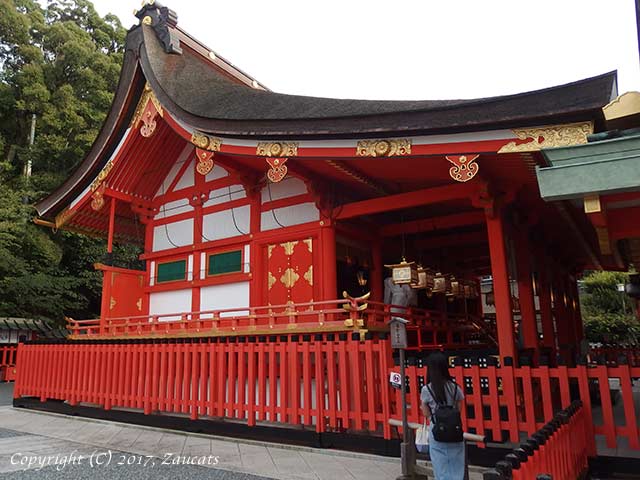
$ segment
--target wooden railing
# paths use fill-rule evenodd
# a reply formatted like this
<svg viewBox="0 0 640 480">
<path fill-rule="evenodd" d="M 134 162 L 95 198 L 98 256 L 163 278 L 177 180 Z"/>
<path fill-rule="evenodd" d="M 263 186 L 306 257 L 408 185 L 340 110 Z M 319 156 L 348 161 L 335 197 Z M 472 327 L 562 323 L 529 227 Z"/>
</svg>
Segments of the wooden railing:
<svg viewBox="0 0 640 480">
<path fill-rule="evenodd" d="M 600 363 L 613 363 L 617 364 L 624 363 L 632 366 L 636 366 L 640 367 L 640 346 L 632 347 L 623 347 L 611 345 L 605 345 L 603 346 L 590 348 L 590 357 L 593 362 Z"/>
<path fill-rule="evenodd" d="M 364 297 L 356 298 L 348 297 L 344 299 L 270 306 L 174 313 L 123 317 L 117 318 L 82 320 L 67 319 L 68 328 L 73 339 L 91 338 L 170 337 L 193 337 L 243 335 L 263 335 L 331 332 L 361 332 L 386 330 L 392 316 L 402 317 L 410 321 L 409 331 L 415 332 L 414 349 L 439 349 L 449 347 L 453 348 L 469 344 L 468 335 L 479 332 L 478 319 L 471 316 L 446 314 L 441 312 L 404 307 L 369 301 Z M 441 341 L 440 335 L 445 338 Z"/>
<path fill-rule="evenodd" d="M 15 372 L 17 349 L 17 345 L 13 344 L 11 345 L 0 345 L 0 380 L 7 381 L 11 381 L 15 379 Z"/>
<path fill-rule="evenodd" d="M 640 442 L 638 422 L 640 416 L 637 399 L 634 395 L 632 379 L 640 377 L 640 367 L 599 365 L 595 366 L 580 365 L 574 368 L 562 366 L 553 368 L 539 367 L 485 366 L 453 367 L 450 371 L 456 382 L 463 386 L 466 395 L 463 419 L 468 431 L 498 439 L 518 443 L 521 433 L 531 435 L 553 417 L 555 412 L 570 405 L 573 400 L 582 400 L 587 417 L 593 419 L 592 430 L 590 437 L 590 454 L 596 454 L 594 435 L 604 435 L 607 448 L 616 448 L 619 437 L 625 437 L 631 449 L 640 450 Z M 420 390 L 426 381 L 427 368 L 408 366 L 406 372 L 410 390 L 407 396 L 409 421 L 419 423 L 423 421 L 419 407 L 420 401 Z M 396 390 L 392 404 L 391 417 L 400 419 L 401 393 Z M 620 402 L 615 402 L 617 395 L 611 395 L 610 379 L 618 379 Z M 624 418 L 624 422 L 616 423 L 615 418 Z M 507 438 L 502 438 L 502 432 L 507 432 Z M 392 371 L 400 370 L 396 366 Z"/>
<path fill-rule="evenodd" d="M 496 463 L 496 467 L 483 473 L 483 480 L 524 480 L 537 479 L 572 480 L 584 478 L 588 471 L 589 466 L 588 461 L 589 456 L 588 443 L 589 425 L 590 419 L 587 417 L 581 401 L 575 401 L 567 408 L 556 413 L 550 421 L 500 461 Z"/>
<path fill-rule="evenodd" d="M 105 408 L 134 408 L 148 414 L 155 412 L 188 414 L 191 418 L 208 417 L 237 419 L 252 425 L 262 421 L 313 428 L 318 432 L 352 430 L 391 439 L 395 434 L 388 423 L 390 419 L 400 420 L 401 393 L 388 385 L 389 373 L 398 370 L 393 365 L 390 346 L 385 333 L 367 335 L 368 339 L 360 341 L 358 335 L 326 333 L 298 335 L 230 337 L 191 339 L 116 341 L 76 341 L 20 344 L 18 354 L 18 374 L 14 396 L 62 400 L 74 405 L 87 402 Z M 638 423 L 639 413 L 632 388 L 632 378 L 640 378 L 640 368 L 627 366 L 530 367 L 494 366 L 454 366 L 450 371 L 465 393 L 463 416 L 464 430 L 519 444 L 521 434 L 532 435 L 554 416 L 557 411 L 570 405 L 573 400 L 581 399 L 586 417 L 592 419 L 586 436 L 590 455 L 596 455 L 595 435 L 604 435 L 608 448 L 615 448 L 623 436 L 631 449 L 640 450 Z M 408 420 L 417 424 L 423 421 L 419 408 L 421 387 L 426 380 L 427 368 L 408 366 Z M 619 379 L 621 401 L 614 404 L 608 384 L 611 378 Z M 599 393 L 599 406 L 593 394 Z M 624 424 L 615 422 L 624 417 Z"/>
</svg>

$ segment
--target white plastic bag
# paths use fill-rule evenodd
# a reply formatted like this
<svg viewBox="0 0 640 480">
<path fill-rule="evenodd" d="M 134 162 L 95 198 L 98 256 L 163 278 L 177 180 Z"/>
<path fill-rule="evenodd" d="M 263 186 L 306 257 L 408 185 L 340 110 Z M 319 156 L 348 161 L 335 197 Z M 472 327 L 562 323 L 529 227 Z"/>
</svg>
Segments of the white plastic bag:
<svg viewBox="0 0 640 480">
<path fill-rule="evenodd" d="M 423 453 L 428 453 L 429 449 L 428 440 L 428 429 L 426 421 L 416 430 L 415 441 L 416 448 L 418 452 Z"/>
</svg>

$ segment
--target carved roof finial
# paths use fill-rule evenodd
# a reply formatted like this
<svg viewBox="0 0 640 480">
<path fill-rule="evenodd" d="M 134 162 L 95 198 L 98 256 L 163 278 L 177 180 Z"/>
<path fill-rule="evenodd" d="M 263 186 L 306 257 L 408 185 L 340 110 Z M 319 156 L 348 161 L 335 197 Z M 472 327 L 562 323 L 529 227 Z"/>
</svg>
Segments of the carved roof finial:
<svg viewBox="0 0 640 480">
<path fill-rule="evenodd" d="M 163 6 L 158 2 L 154 0 L 145 0 L 141 9 L 135 12 L 135 16 L 140 20 L 140 24 L 151 26 L 164 47 L 166 53 L 181 54 L 182 52 L 179 39 L 176 31 L 177 21 L 177 15 L 175 11 Z"/>
</svg>

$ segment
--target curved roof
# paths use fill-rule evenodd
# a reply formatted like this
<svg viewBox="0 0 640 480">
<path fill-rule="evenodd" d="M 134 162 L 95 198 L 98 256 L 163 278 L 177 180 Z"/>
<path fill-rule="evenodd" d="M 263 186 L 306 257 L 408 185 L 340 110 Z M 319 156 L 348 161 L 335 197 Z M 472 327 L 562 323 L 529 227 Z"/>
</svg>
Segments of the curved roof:
<svg viewBox="0 0 640 480">
<path fill-rule="evenodd" d="M 511 124 L 526 125 L 551 116 L 568 121 L 588 112 L 598 111 L 610 101 L 615 90 L 616 73 L 612 72 L 560 86 L 513 95 L 463 100 L 433 100 L 399 101 L 341 99 L 282 94 L 264 90 L 239 82 L 220 69 L 206 56 L 191 48 L 184 41 L 181 54 L 167 53 L 152 27 L 141 25 L 139 34 L 132 30 L 128 40 L 139 50 L 142 69 L 159 99 L 175 116 L 202 130 L 230 136 L 260 136 L 267 137 L 286 135 L 291 137 L 375 135 L 400 133 L 417 133 L 474 130 Z"/>
<path fill-rule="evenodd" d="M 385 101 L 322 98 L 282 94 L 269 91 L 230 63 L 216 55 L 177 27 L 175 14 L 155 1 L 155 5 L 145 5 L 137 15 L 141 20 L 151 16 L 151 26 L 142 21 L 128 32 L 120 79 L 109 114 L 98 136 L 84 160 L 62 186 L 35 206 L 39 214 L 49 218 L 59 212 L 92 181 L 114 151 L 129 125 L 145 83 L 149 82 L 160 103 L 176 120 L 189 128 L 220 136 L 257 139 L 280 139 L 285 140 L 335 138 L 358 138 L 462 132 L 578 121 L 602 119 L 602 109 L 616 94 L 616 71 L 560 86 L 520 94 L 468 100 Z"/>
</svg>

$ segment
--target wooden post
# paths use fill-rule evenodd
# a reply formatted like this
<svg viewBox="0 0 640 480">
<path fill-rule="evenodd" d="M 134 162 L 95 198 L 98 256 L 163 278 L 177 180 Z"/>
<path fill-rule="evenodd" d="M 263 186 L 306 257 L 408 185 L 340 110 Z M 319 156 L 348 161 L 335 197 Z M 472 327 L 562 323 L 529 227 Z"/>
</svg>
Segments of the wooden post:
<svg viewBox="0 0 640 480">
<path fill-rule="evenodd" d="M 509 358 L 514 362 L 516 353 L 514 341 L 514 333 L 507 258 L 505 246 L 504 221 L 501 209 L 494 212 L 485 210 L 490 252 L 496 315 L 497 329 L 500 356 L 502 365 L 506 365 L 505 359 Z"/>
<path fill-rule="evenodd" d="M 335 299 L 338 293 L 337 290 L 336 252 L 335 228 L 333 224 L 326 224 L 330 222 L 326 218 L 321 229 L 322 255 L 322 277 L 323 285 L 322 289 L 323 300 L 330 300 Z"/>
<path fill-rule="evenodd" d="M 517 236 L 516 253 L 517 271 L 518 291 L 521 317 L 521 326 L 523 337 L 524 348 L 538 348 L 538 338 L 536 312 L 533 292 L 532 275 L 530 259 L 530 252 L 531 250 L 528 237 L 526 233 L 519 233 Z"/>
<path fill-rule="evenodd" d="M 556 346 L 551 298 L 551 286 L 549 281 L 549 277 L 545 260 L 540 254 L 537 259 L 539 263 L 538 270 L 539 278 L 538 291 L 543 338 L 543 345 L 552 349 L 552 355 L 555 356 Z"/>
<path fill-rule="evenodd" d="M 113 243 L 115 223 L 115 212 L 117 199 L 115 197 L 111 197 L 110 206 L 109 223 L 107 249 L 107 254 L 111 254 L 113 250 Z"/>
</svg>

